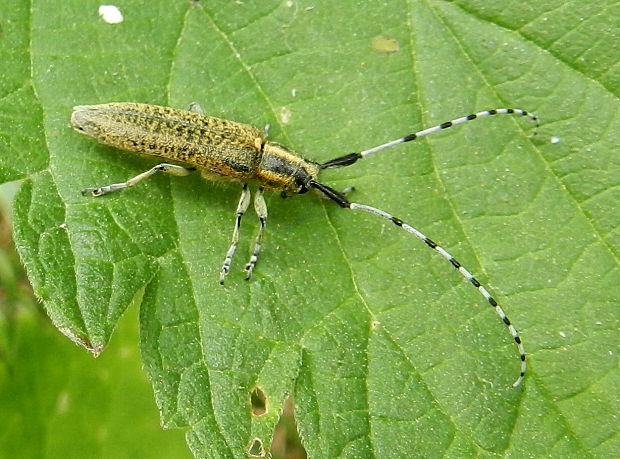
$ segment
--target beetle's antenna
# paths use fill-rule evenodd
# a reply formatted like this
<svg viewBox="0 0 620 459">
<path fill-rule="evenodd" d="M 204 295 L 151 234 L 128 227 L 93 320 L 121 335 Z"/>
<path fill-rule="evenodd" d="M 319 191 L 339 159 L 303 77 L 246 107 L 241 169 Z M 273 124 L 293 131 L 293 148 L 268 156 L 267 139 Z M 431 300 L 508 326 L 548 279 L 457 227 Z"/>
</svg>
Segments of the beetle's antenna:
<svg viewBox="0 0 620 459">
<path fill-rule="evenodd" d="M 517 346 L 520 357 L 520 374 L 512 386 L 517 388 L 523 381 L 527 368 L 525 349 L 523 345 L 518 332 L 497 302 L 484 286 L 464 267 L 448 252 L 418 230 L 412 226 L 384 211 L 374 207 L 353 202 L 349 202 L 343 194 L 338 192 L 327 186 L 314 181 L 310 181 L 309 186 L 315 189 L 328 198 L 337 203 L 340 207 L 369 213 L 387 220 L 411 234 L 420 240 L 447 260 L 462 276 L 476 288 L 501 319 L 508 329 L 514 340 Z"/>
<path fill-rule="evenodd" d="M 475 119 L 496 115 L 513 114 L 520 115 L 528 118 L 535 123 L 535 129 L 533 134 L 534 136 L 539 126 L 539 122 L 537 116 L 524 110 L 515 108 L 499 108 L 479 112 L 448 121 L 427 129 L 413 133 L 403 137 L 380 145 L 364 151 L 352 153 L 333 159 L 321 164 L 321 169 L 344 167 L 351 165 L 360 159 L 401 144 L 412 141 L 425 136 L 436 133 L 451 127 L 471 121 Z"/>
</svg>

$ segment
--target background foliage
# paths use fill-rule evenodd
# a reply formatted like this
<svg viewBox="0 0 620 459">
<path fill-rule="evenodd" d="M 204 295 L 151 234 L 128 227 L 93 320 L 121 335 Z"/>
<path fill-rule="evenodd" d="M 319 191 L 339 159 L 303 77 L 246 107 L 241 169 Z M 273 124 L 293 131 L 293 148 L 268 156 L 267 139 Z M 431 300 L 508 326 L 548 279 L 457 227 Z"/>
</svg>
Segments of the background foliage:
<svg viewBox="0 0 620 459">
<path fill-rule="evenodd" d="M 80 353 L 35 328 L 42 318 L 12 313 L 3 303 L 2 396 L 16 403 L 1 403 L 13 418 L 46 431 L 48 442 L 27 444 L 37 453 L 51 456 L 72 437 L 103 455 L 134 454 L 125 438 L 134 428 L 138 443 L 161 453 L 160 440 L 151 440 L 119 405 L 143 412 L 147 390 L 139 384 L 131 342 L 135 328 L 117 323 L 132 300 L 140 304 L 140 348 L 164 427 L 183 427 L 191 450 L 199 457 L 241 456 L 255 438 L 266 448 L 286 396 L 293 393 L 302 441 L 311 457 L 496 456 L 608 457 L 618 452 L 618 253 L 619 124 L 618 4 L 610 2 L 407 1 L 397 2 L 222 2 L 121 1 L 125 22 L 114 26 L 99 20 L 96 1 L 15 2 L 5 5 L 1 41 L 0 180 L 23 180 L 14 205 L 14 238 L 34 289 L 59 330 L 97 355 L 109 344 L 107 377 L 92 378 Z M 153 163 L 97 144 L 67 128 L 72 105 L 132 100 L 181 107 L 197 100 L 209 114 L 261 126 L 271 123 L 270 137 L 320 162 L 474 111 L 499 106 L 518 106 L 538 113 L 543 123 L 535 139 L 525 121 L 507 117 L 478 121 L 387 153 L 322 178 L 335 189 L 356 185 L 355 200 L 384 208 L 420 228 L 487 282 L 522 333 L 532 366 L 524 388 L 509 388 L 518 370 L 516 351 L 504 327 L 478 294 L 429 249 L 371 216 L 353 215 L 315 197 L 271 198 L 265 252 L 252 282 L 245 283 L 239 273 L 254 230 L 251 217 L 246 219 L 242 245 L 226 286 L 217 285 L 217 274 L 229 241 L 238 186 L 157 176 L 134 189 L 100 199 L 82 198 L 80 188 L 125 180 Z M 59 418 L 67 398 L 67 367 L 92 390 L 83 404 L 107 414 L 107 423 L 89 413 L 83 424 L 92 435 L 79 435 Z M 267 415 L 251 416 L 250 393 L 258 386 L 267 397 Z M 132 398 L 111 383 L 131 368 Z M 5 422 L 3 444 L 22 445 Z M 29 410 L 20 402 L 45 389 Z M 110 403 L 93 390 L 108 391 Z M 124 340 L 114 354 L 114 339 Z"/>
</svg>

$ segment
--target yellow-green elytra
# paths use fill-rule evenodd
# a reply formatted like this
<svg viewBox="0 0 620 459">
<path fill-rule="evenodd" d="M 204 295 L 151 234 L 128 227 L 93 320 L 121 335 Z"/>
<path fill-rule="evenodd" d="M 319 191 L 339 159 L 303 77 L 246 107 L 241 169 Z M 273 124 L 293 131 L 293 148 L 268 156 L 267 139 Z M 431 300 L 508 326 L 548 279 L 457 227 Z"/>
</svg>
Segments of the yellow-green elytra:
<svg viewBox="0 0 620 459">
<path fill-rule="evenodd" d="M 195 104 L 191 111 L 138 103 L 108 103 L 110 104 L 75 106 L 71 120 L 73 127 L 78 131 L 93 137 L 102 143 L 129 151 L 156 156 L 198 168 L 204 177 L 210 180 L 232 180 L 242 182 L 254 182 L 264 189 L 294 193 L 307 191 L 306 185 L 309 179 L 317 179 L 320 165 L 303 159 L 277 143 L 267 141 L 264 132 L 249 125 L 203 115 Z"/>
<path fill-rule="evenodd" d="M 518 348 L 520 360 L 520 373 L 513 386 L 518 387 L 523 380 L 527 369 L 525 349 L 517 331 L 497 302 L 484 286 L 448 252 L 414 227 L 378 208 L 349 201 L 345 194 L 319 182 L 320 170 L 350 166 L 358 160 L 400 144 L 414 140 L 475 119 L 496 115 L 513 114 L 524 116 L 538 124 L 536 116 L 522 109 L 501 108 L 482 111 L 451 120 L 360 152 L 350 153 L 322 163 L 307 160 L 281 145 L 267 140 L 264 132 L 249 125 L 204 115 L 197 105 L 193 104 L 186 110 L 136 103 L 124 102 L 76 106 L 71 117 L 72 126 L 77 131 L 92 137 L 102 143 L 133 152 L 159 157 L 179 164 L 162 163 L 124 182 L 82 190 L 84 195 L 99 196 L 130 187 L 160 171 L 182 177 L 197 169 L 207 180 L 225 180 L 241 182 L 242 192 L 237 208 L 232 240 L 220 272 L 220 283 L 224 282 L 238 244 L 241 219 L 248 207 L 251 198 L 248 183 L 255 183 L 258 188 L 253 202 L 260 224 L 251 257 L 245 267 L 246 279 L 251 277 L 260 253 L 267 216 L 267 208 L 263 195 L 264 190 L 280 191 L 284 194 L 300 194 L 311 190 L 333 201 L 344 209 L 362 211 L 389 221 L 420 240 L 443 257 L 472 285 L 476 288 L 505 324 Z"/>
</svg>

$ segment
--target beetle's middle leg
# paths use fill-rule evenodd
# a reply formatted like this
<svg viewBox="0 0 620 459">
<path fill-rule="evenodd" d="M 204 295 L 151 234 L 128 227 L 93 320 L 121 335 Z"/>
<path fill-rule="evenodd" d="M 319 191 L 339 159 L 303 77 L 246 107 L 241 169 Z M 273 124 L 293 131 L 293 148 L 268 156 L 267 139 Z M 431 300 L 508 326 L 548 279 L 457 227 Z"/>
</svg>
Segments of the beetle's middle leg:
<svg viewBox="0 0 620 459">
<path fill-rule="evenodd" d="M 232 241 L 227 253 L 220 272 L 220 284 L 223 284 L 226 276 L 230 270 L 230 266 L 238 244 L 239 238 L 239 231 L 241 220 L 249 205 L 251 194 L 246 183 L 243 187 L 241 196 L 237 207 L 235 225 L 232 238 Z"/>
<path fill-rule="evenodd" d="M 254 203 L 255 210 L 260 224 L 258 233 L 255 242 L 252 254 L 244 269 L 246 273 L 246 280 L 250 280 L 254 268 L 257 262 L 262 246 L 262 242 L 268 214 L 267 207 L 263 194 L 264 190 L 263 188 L 259 188 L 255 196 Z"/>
</svg>

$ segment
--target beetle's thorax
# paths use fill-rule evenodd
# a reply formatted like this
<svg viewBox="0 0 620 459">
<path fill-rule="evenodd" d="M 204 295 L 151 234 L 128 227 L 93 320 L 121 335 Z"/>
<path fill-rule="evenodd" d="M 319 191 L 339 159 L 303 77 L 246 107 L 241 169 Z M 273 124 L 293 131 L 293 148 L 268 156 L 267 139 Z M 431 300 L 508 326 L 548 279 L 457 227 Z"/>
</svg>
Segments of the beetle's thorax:
<svg viewBox="0 0 620 459">
<path fill-rule="evenodd" d="M 310 180 L 316 180 L 320 169 L 318 164 L 310 161 L 306 160 L 294 152 L 274 142 L 265 142 L 263 146 L 261 160 L 258 167 L 256 180 L 259 185 L 267 189 L 295 193 L 303 193 L 308 190 L 307 186 Z"/>
</svg>

